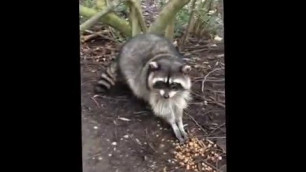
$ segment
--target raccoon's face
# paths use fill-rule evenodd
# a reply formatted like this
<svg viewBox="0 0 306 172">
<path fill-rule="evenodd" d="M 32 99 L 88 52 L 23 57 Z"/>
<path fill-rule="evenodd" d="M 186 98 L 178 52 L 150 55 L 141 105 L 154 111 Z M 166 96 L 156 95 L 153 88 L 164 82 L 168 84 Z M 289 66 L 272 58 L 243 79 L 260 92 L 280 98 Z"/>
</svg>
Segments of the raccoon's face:
<svg viewBox="0 0 306 172">
<path fill-rule="evenodd" d="M 155 62 L 157 61 L 150 62 L 149 67 L 150 65 L 150 71 L 148 77 L 148 85 L 151 91 L 152 91 L 156 94 L 158 94 L 165 99 L 171 99 L 171 98 L 179 95 L 185 91 L 190 90 L 191 86 L 191 82 L 189 77 L 188 74 L 191 69 L 192 68 L 188 65 L 184 64 L 180 62 L 167 60 L 164 60 Z"/>
</svg>

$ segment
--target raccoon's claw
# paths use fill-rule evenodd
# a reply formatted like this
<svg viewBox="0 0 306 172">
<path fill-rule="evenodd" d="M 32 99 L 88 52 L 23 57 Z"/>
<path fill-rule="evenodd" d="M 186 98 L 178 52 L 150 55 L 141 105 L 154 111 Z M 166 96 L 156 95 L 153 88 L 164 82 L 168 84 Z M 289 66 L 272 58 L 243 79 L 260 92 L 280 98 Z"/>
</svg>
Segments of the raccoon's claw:
<svg viewBox="0 0 306 172">
<path fill-rule="evenodd" d="M 180 143 L 184 142 L 186 140 L 180 135 L 176 135 L 176 137 Z"/>
<path fill-rule="evenodd" d="M 189 139 L 187 138 L 183 138 L 179 140 L 179 144 L 182 145 L 186 144 L 187 143 Z"/>
<path fill-rule="evenodd" d="M 186 135 L 187 136 L 183 136 L 185 141 L 188 141 L 189 139 L 190 138 Z"/>
<path fill-rule="evenodd" d="M 180 140 L 179 138 L 179 144 L 181 145 L 185 144 L 185 139 L 181 138 Z"/>
<path fill-rule="evenodd" d="M 184 131 L 181 131 L 182 139 L 181 137 L 180 144 L 186 144 L 189 140 L 188 134 Z"/>
<path fill-rule="evenodd" d="M 182 135 L 185 140 L 188 140 L 189 139 L 188 135 L 185 131 L 181 131 Z"/>
</svg>

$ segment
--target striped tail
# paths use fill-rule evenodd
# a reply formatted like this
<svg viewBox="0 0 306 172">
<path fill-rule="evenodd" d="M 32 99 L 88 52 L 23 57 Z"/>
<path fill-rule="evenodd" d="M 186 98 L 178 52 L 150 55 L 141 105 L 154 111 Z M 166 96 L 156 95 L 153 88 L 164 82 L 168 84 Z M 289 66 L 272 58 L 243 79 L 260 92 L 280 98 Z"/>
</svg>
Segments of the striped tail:
<svg viewBox="0 0 306 172">
<path fill-rule="evenodd" d="M 105 72 L 102 72 L 100 77 L 95 88 L 95 92 L 100 93 L 100 92 L 104 92 L 111 89 L 115 84 L 117 79 L 117 72 L 118 72 L 117 68 L 117 64 L 116 62 L 112 62 L 110 66 L 108 66 Z"/>
</svg>

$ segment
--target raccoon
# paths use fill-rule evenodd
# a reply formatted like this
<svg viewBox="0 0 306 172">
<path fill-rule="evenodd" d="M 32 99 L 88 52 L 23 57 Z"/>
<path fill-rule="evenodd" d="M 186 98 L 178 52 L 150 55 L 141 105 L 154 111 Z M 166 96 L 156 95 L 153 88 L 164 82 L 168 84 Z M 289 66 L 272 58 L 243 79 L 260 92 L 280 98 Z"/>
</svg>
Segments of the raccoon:
<svg viewBox="0 0 306 172">
<path fill-rule="evenodd" d="M 101 78 L 98 83 L 102 87 L 109 89 L 115 84 L 115 76 L 121 76 L 123 80 L 129 87 L 135 96 L 143 100 L 149 104 L 155 115 L 163 119 L 170 124 L 177 139 L 182 143 L 188 139 L 188 135 L 184 129 L 182 118 L 183 118 L 183 110 L 188 107 L 188 103 L 191 99 L 190 91 L 191 87 L 191 80 L 188 74 L 190 73 L 191 67 L 183 62 L 183 58 L 172 44 L 167 39 L 162 36 L 153 34 L 142 34 L 132 38 L 124 44 L 117 59 L 108 70 L 106 73 L 102 73 Z"/>
</svg>

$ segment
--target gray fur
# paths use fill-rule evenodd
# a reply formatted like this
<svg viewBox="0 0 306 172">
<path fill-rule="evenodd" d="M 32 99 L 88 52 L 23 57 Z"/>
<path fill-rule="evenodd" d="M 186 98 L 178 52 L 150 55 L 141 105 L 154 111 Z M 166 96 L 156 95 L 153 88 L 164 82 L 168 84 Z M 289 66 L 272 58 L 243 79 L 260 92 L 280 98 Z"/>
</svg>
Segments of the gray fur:
<svg viewBox="0 0 306 172">
<path fill-rule="evenodd" d="M 144 100 L 150 104 L 155 115 L 159 116 L 168 122 L 171 126 L 177 138 L 182 142 L 187 138 L 187 134 L 184 129 L 182 120 L 183 114 L 183 110 L 188 107 L 188 103 L 191 99 L 190 92 L 191 82 L 187 72 L 189 70 L 189 66 L 185 65 L 180 55 L 169 41 L 160 36 L 152 34 L 142 34 L 144 35 L 139 35 L 133 38 L 126 43 L 121 50 L 118 60 L 119 70 L 135 96 Z M 169 82 L 177 81 L 183 84 L 184 89 L 176 91 L 166 89 L 161 91 L 153 88 L 154 81 L 163 80 L 163 78 Z M 167 98 L 162 96 L 167 94 Z M 158 65 L 156 69 L 156 64 Z"/>
</svg>

